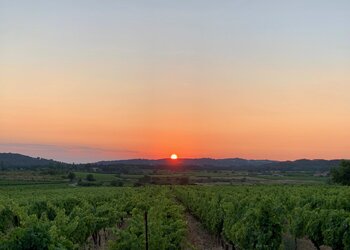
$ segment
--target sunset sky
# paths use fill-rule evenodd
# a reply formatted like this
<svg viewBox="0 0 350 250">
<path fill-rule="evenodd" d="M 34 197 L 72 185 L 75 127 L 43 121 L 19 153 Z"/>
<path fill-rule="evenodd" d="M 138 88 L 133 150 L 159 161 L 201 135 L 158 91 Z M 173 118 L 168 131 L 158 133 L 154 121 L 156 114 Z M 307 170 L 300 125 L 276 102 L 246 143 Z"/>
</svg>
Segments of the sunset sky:
<svg viewBox="0 0 350 250">
<path fill-rule="evenodd" d="M 204 157 L 223 158 L 234 157 L 282 160 L 304 158 L 350 158 L 350 1 L 296 0 L 292 1 L 252 0 L 209 1 L 203 0 L 131 0 L 99 1 L 79 0 L 34 1 L 0 0 L 0 152 L 14 152 L 71 162 L 86 162 L 113 159 L 142 158 L 165 158 L 176 152 L 180 157 Z"/>
</svg>

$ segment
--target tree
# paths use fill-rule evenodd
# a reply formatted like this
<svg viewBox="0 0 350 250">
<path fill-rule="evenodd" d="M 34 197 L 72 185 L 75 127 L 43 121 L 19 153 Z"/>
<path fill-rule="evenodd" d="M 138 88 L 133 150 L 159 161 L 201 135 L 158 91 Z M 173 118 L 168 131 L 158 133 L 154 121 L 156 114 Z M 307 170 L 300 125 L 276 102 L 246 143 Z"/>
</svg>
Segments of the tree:
<svg viewBox="0 0 350 250">
<path fill-rule="evenodd" d="M 112 180 L 111 182 L 111 186 L 115 186 L 119 187 L 123 186 L 123 182 L 120 180 Z"/>
<path fill-rule="evenodd" d="M 95 181 L 96 180 L 92 174 L 88 174 L 86 177 L 86 180 L 89 181 Z"/>
<path fill-rule="evenodd" d="M 338 183 L 344 185 L 350 185 L 350 161 L 345 161 L 345 160 L 341 162 L 339 167 L 331 169 L 331 176 L 332 180 L 334 183 Z"/>
<path fill-rule="evenodd" d="M 71 180 L 69 181 L 73 181 L 76 177 L 76 174 L 73 172 L 69 172 L 67 177 Z"/>
</svg>

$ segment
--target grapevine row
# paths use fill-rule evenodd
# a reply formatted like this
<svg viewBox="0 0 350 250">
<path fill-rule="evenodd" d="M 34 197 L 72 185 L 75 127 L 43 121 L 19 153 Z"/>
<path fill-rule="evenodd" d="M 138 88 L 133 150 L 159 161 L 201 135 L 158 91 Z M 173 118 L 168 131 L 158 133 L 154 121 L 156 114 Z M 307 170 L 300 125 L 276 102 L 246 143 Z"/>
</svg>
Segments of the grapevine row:
<svg viewBox="0 0 350 250">
<path fill-rule="evenodd" d="M 309 238 L 318 250 L 322 244 L 337 249 L 350 249 L 350 191 L 347 187 L 299 186 L 238 186 L 236 187 L 178 187 L 174 190 L 178 198 L 202 223 L 208 230 L 219 237 L 223 237 L 235 247 L 241 249 L 281 249 L 283 235 L 292 235 L 295 239 L 302 238 Z"/>
</svg>

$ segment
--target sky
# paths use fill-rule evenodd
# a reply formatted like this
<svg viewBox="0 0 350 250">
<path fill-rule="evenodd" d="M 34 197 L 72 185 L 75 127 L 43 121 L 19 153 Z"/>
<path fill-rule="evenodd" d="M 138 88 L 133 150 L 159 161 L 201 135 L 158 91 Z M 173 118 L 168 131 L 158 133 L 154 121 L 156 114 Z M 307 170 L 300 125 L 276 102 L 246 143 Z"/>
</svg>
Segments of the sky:
<svg viewBox="0 0 350 250">
<path fill-rule="evenodd" d="M 306 158 L 350 158 L 350 0 L 296 0 L 292 1 L 282 0 L 177 0 L 112 0 L 100 1 L 82 0 L 38 1 L 0 0 L 0 152 L 14 152 L 71 162 L 89 162 L 103 160 L 138 158 L 165 158 L 176 152 L 181 157 L 241 158 L 287 160 Z"/>
</svg>

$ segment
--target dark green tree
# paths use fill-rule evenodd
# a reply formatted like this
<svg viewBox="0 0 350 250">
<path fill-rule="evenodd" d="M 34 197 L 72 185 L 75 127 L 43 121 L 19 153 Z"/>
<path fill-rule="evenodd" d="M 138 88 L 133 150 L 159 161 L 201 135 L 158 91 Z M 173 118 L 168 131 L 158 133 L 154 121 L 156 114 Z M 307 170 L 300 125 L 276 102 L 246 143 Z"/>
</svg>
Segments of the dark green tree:
<svg viewBox="0 0 350 250">
<path fill-rule="evenodd" d="M 67 177 L 68 177 L 70 181 L 73 181 L 76 177 L 75 173 L 73 172 L 69 172 Z"/>
<path fill-rule="evenodd" d="M 88 174 L 86 177 L 86 180 L 89 181 L 95 181 L 96 180 L 92 174 Z"/>
<path fill-rule="evenodd" d="M 110 186 L 114 186 L 119 187 L 123 186 L 123 182 L 120 180 L 112 180 L 110 184 L 112 185 Z"/>
<path fill-rule="evenodd" d="M 331 178 L 334 183 L 336 183 L 344 185 L 350 185 L 350 161 L 345 161 L 345 160 L 341 162 L 339 167 L 331 169 Z"/>
</svg>

